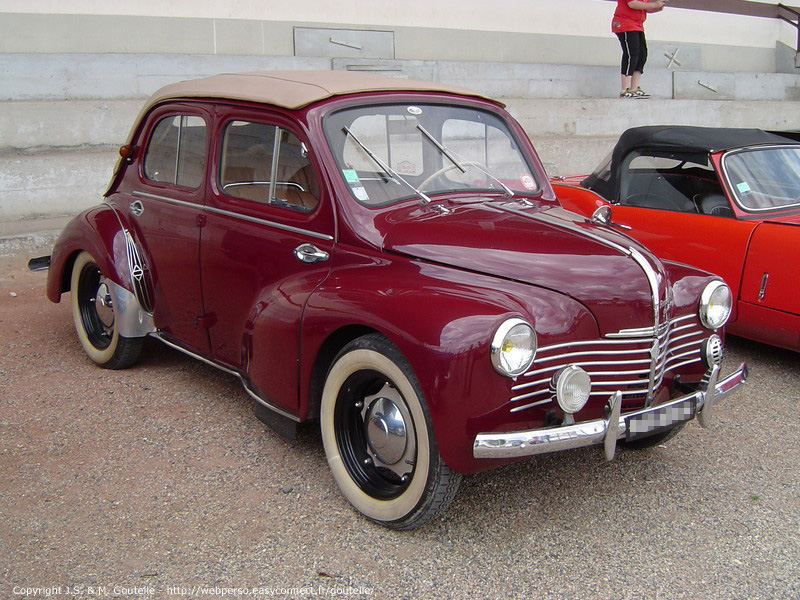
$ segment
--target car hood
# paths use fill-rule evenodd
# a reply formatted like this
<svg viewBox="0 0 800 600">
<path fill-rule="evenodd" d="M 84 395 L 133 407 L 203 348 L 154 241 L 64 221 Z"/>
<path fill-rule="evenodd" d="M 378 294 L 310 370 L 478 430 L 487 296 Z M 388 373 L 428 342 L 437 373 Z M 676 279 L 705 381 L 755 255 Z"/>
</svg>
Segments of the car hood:
<svg viewBox="0 0 800 600">
<path fill-rule="evenodd" d="M 550 205 L 526 207 L 517 202 L 478 202 L 456 207 L 449 213 L 434 211 L 432 207 L 421 207 L 393 212 L 382 228 L 384 250 L 464 269 L 522 282 L 566 294 L 586 306 L 595 316 L 602 334 L 633 328 L 652 327 L 654 319 L 651 285 L 645 270 L 647 265 L 659 289 L 659 299 L 667 295 L 666 277 L 661 263 L 632 239 L 607 228 L 593 225 L 581 216 Z M 642 266 L 632 257 L 631 248 L 640 254 L 646 265 Z"/>
</svg>

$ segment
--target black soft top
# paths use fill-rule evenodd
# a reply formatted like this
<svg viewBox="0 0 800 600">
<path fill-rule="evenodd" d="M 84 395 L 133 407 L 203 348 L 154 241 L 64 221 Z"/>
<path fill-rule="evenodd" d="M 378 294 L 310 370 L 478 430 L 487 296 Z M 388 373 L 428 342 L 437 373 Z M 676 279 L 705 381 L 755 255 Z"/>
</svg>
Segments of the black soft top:
<svg viewBox="0 0 800 600">
<path fill-rule="evenodd" d="M 683 153 L 707 153 L 757 145 L 796 143 L 798 133 L 794 132 L 781 133 L 749 128 L 729 128 L 682 126 L 662 126 L 639 126 L 626 130 L 620 137 L 611 153 L 610 178 L 606 180 L 597 177 L 606 165 L 601 165 L 593 174 L 583 180 L 582 186 L 596 191 L 609 200 L 613 197 L 618 177 L 618 169 L 626 155 L 637 148 L 645 148 L 666 151 L 679 151 Z"/>
</svg>

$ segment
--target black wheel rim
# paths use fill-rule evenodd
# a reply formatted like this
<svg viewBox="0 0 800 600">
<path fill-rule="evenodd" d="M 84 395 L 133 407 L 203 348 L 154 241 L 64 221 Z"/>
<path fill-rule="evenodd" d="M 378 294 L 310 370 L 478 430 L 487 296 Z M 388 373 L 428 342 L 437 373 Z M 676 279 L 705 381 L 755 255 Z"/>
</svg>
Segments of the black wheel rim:
<svg viewBox="0 0 800 600">
<path fill-rule="evenodd" d="M 351 478 L 362 491 L 374 498 L 382 500 L 391 500 L 401 495 L 408 487 L 413 477 L 414 465 L 409 465 L 409 473 L 401 478 L 395 473 L 380 466 L 369 452 L 366 425 L 363 413 L 363 404 L 368 397 L 377 393 L 388 384 L 394 386 L 384 375 L 376 371 L 359 371 L 349 376 L 339 391 L 334 412 L 334 426 L 336 441 L 342 461 Z M 407 425 L 413 428 L 413 422 Z"/>
<path fill-rule="evenodd" d="M 108 348 L 112 341 L 113 335 L 113 322 L 109 325 L 103 321 L 97 310 L 97 293 L 104 279 L 102 272 L 95 264 L 87 264 L 81 271 L 78 281 L 77 300 L 80 317 L 83 328 L 89 341 L 96 349 L 103 350 Z"/>
</svg>

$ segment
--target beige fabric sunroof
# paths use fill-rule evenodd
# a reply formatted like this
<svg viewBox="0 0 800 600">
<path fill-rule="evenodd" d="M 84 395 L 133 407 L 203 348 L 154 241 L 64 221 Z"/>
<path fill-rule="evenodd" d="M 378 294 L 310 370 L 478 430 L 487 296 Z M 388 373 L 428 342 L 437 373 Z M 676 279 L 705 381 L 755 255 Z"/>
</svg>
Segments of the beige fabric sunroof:
<svg viewBox="0 0 800 600">
<path fill-rule="evenodd" d="M 398 90 L 446 92 L 485 98 L 482 94 L 465 88 L 377 75 L 368 73 L 340 71 L 271 71 L 233 74 L 222 74 L 206 78 L 181 82 L 165 86 L 156 92 L 147 103 L 147 108 L 170 98 L 195 97 L 223 98 L 272 104 L 290 109 L 297 109 L 332 96 L 361 92 Z"/>
</svg>

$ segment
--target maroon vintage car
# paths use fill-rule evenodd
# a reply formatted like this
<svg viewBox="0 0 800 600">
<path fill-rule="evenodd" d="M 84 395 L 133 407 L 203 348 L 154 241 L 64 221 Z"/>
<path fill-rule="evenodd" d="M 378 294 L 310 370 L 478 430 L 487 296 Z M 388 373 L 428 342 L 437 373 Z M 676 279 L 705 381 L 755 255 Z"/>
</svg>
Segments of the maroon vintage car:
<svg viewBox="0 0 800 600">
<path fill-rule="evenodd" d="M 69 290 L 78 337 L 91 359 L 104 368 L 131 366 L 148 335 L 239 377 L 255 402 L 259 416 L 287 435 L 297 423 L 318 418 L 332 474 L 347 499 L 368 518 L 397 529 L 417 527 L 444 509 L 455 494 L 461 476 L 527 456 L 597 444 L 611 460 L 619 443 L 636 448 L 663 442 L 695 416 L 707 425 L 714 403 L 746 380 L 744 364 L 723 377 L 721 329 L 731 310 L 730 291 L 720 278 L 687 266 L 662 262 L 625 234 L 561 209 L 529 139 L 499 103 L 464 89 L 346 72 L 274 72 L 224 75 L 167 86 L 150 98 L 133 128 L 103 203 L 75 218 L 62 233 L 50 260 L 47 296 L 56 303 Z"/>
</svg>

